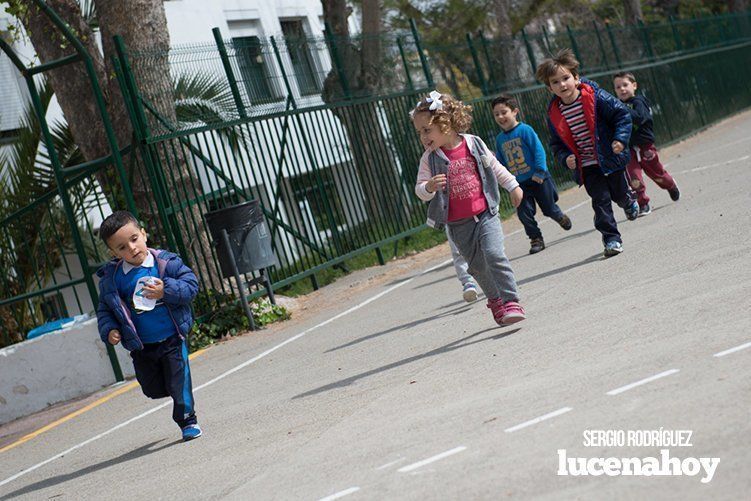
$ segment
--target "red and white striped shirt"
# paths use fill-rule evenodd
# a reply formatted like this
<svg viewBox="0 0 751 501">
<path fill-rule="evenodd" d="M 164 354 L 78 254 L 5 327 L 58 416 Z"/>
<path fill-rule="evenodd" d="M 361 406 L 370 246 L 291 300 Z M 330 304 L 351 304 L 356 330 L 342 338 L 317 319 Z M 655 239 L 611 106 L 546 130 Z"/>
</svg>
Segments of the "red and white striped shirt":
<svg viewBox="0 0 751 501">
<path fill-rule="evenodd" d="M 581 94 L 578 97 L 572 104 L 565 104 L 559 100 L 559 108 L 570 129 L 578 151 L 582 167 L 593 166 L 598 165 L 597 156 L 594 141 L 594 135 L 587 125 L 584 115 Z"/>
</svg>

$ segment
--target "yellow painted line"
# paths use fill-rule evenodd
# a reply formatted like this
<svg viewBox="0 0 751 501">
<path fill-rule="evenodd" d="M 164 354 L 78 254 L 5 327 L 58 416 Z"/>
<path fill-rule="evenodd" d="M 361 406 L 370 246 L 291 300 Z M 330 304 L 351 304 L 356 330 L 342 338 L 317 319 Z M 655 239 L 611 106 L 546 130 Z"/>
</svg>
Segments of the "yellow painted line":
<svg viewBox="0 0 751 501">
<path fill-rule="evenodd" d="M 0 454 L 16 447 L 80 415 L 112 399 L 117 396 L 127 392 L 139 386 L 138 381 L 134 381 L 95 401 L 37 430 L 26 435 L 14 442 L 1 448 L 0 447 Z M 192 360 L 201 354 L 205 352 L 207 348 L 204 348 L 189 355 L 189 360 Z"/>
</svg>

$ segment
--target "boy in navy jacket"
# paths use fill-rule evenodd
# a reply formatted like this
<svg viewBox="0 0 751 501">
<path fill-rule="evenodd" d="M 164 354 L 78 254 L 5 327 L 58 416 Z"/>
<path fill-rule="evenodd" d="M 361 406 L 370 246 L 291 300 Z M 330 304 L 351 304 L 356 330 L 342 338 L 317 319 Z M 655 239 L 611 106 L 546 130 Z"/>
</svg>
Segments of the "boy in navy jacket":
<svg viewBox="0 0 751 501">
<path fill-rule="evenodd" d="M 631 186 L 637 194 L 640 209 L 639 216 L 651 214 L 650 199 L 647 195 L 642 172 L 646 173 L 657 185 L 663 189 L 667 190 L 672 200 L 677 201 L 680 196 L 680 192 L 674 180 L 661 163 L 654 143 L 653 118 L 649 101 L 642 95 L 636 95 L 638 85 L 633 73 L 627 72 L 621 72 L 614 75 L 614 86 L 617 96 L 630 109 L 633 125 L 633 130 L 629 146 L 633 152 L 627 168 Z"/>
<path fill-rule="evenodd" d="M 574 171 L 577 182 L 584 185 L 592 200 L 595 227 L 602 235 L 605 257 L 612 257 L 622 252 L 622 241 L 612 209 L 612 201 L 623 208 L 629 220 L 635 220 L 639 213 L 639 206 L 628 184 L 625 169 L 629 161 L 628 147 L 632 126 L 631 116 L 624 104 L 591 81 L 579 78 L 578 71 L 579 63 L 570 49 L 564 49 L 554 57 L 543 61 L 537 68 L 536 77 L 555 95 L 548 106 L 548 121 L 551 137 L 550 144 L 552 152 L 560 163 Z"/>
<path fill-rule="evenodd" d="M 495 121 L 503 131 L 496 136 L 496 157 L 516 178 L 522 188 L 524 195 L 521 203 L 517 209 L 517 216 L 524 226 L 525 232 L 530 239 L 530 255 L 545 250 L 545 244 L 539 227 L 535 219 L 536 205 L 540 207 L 542 214 L 556 221 L 565 230 L 570 230 L 572 226 L 570 219 L 565 215 L 557 204 L 558 198 L 557 189 L 547 169 L 545 152 L 538 136 L 532 127 L 518 120 L 519 107 L 515 98 L 507 94 L 503 94 L 494 99 L 491 104 Z"/>
<path fill-rule="evenodd" d="M 105 219 L 100 226 L 99 234 L 115 258 L 98 270 L 100 296 L 97 310 L 98 328 L 102 341 L 114 345 L 121 343 L 130 352 L 138 382 L 147 397 L 156 399 L 170 396 L 173 400 L 173 419 L 181 429 L 183 440 L 191 440 L 202 435 L 195 414 L 186 338 L 191 329 L 193 321 L 190 305 L 198 290 L 198 279 L 176 254 L 147 248 L 146 233 L 134 216 L 126 211 L 116 211 Z"/>
</svg>

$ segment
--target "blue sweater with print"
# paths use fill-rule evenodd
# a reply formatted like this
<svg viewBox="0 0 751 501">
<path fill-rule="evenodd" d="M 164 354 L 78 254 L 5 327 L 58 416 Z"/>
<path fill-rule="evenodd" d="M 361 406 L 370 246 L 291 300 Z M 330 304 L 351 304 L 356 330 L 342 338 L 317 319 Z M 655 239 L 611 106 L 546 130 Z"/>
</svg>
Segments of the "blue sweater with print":
<svg viewBox="0 0 751 501">
<path fill-rule="evenodd" d="M 520 122 L 512 130 L 500 132 L 496 138 L 496 157 L 517 179 L 520 184 L 529 180 L 535 175 L 543 179 L 547 176 L 546 155 L 539 137 L 531 126 Z"/>
</svg>

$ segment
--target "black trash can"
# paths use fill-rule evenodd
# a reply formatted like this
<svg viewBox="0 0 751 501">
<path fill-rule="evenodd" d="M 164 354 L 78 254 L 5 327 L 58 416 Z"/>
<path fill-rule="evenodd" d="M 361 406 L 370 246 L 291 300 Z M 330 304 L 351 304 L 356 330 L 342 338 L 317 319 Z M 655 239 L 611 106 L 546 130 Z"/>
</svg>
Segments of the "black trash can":
<svg viewBox="0 0 751 501">
<path fill-rule="evenodd" d="M 204 214 L 212 239 L 217 247 L 217 253 L 222 274 L 226 278 L 234 276 L 234 271 L 226 251 L 221 233 L 223 229 L 227 231 L 230 243 L 230 249 L 234 255 L 238 272 L 242 274 L 278 265 L 278 261 L 272 250 L 272 241 L 264 220 L 261 206 L 258 200 L 253 200 L 244 203 L 210 212 Z"/>
</svg>

